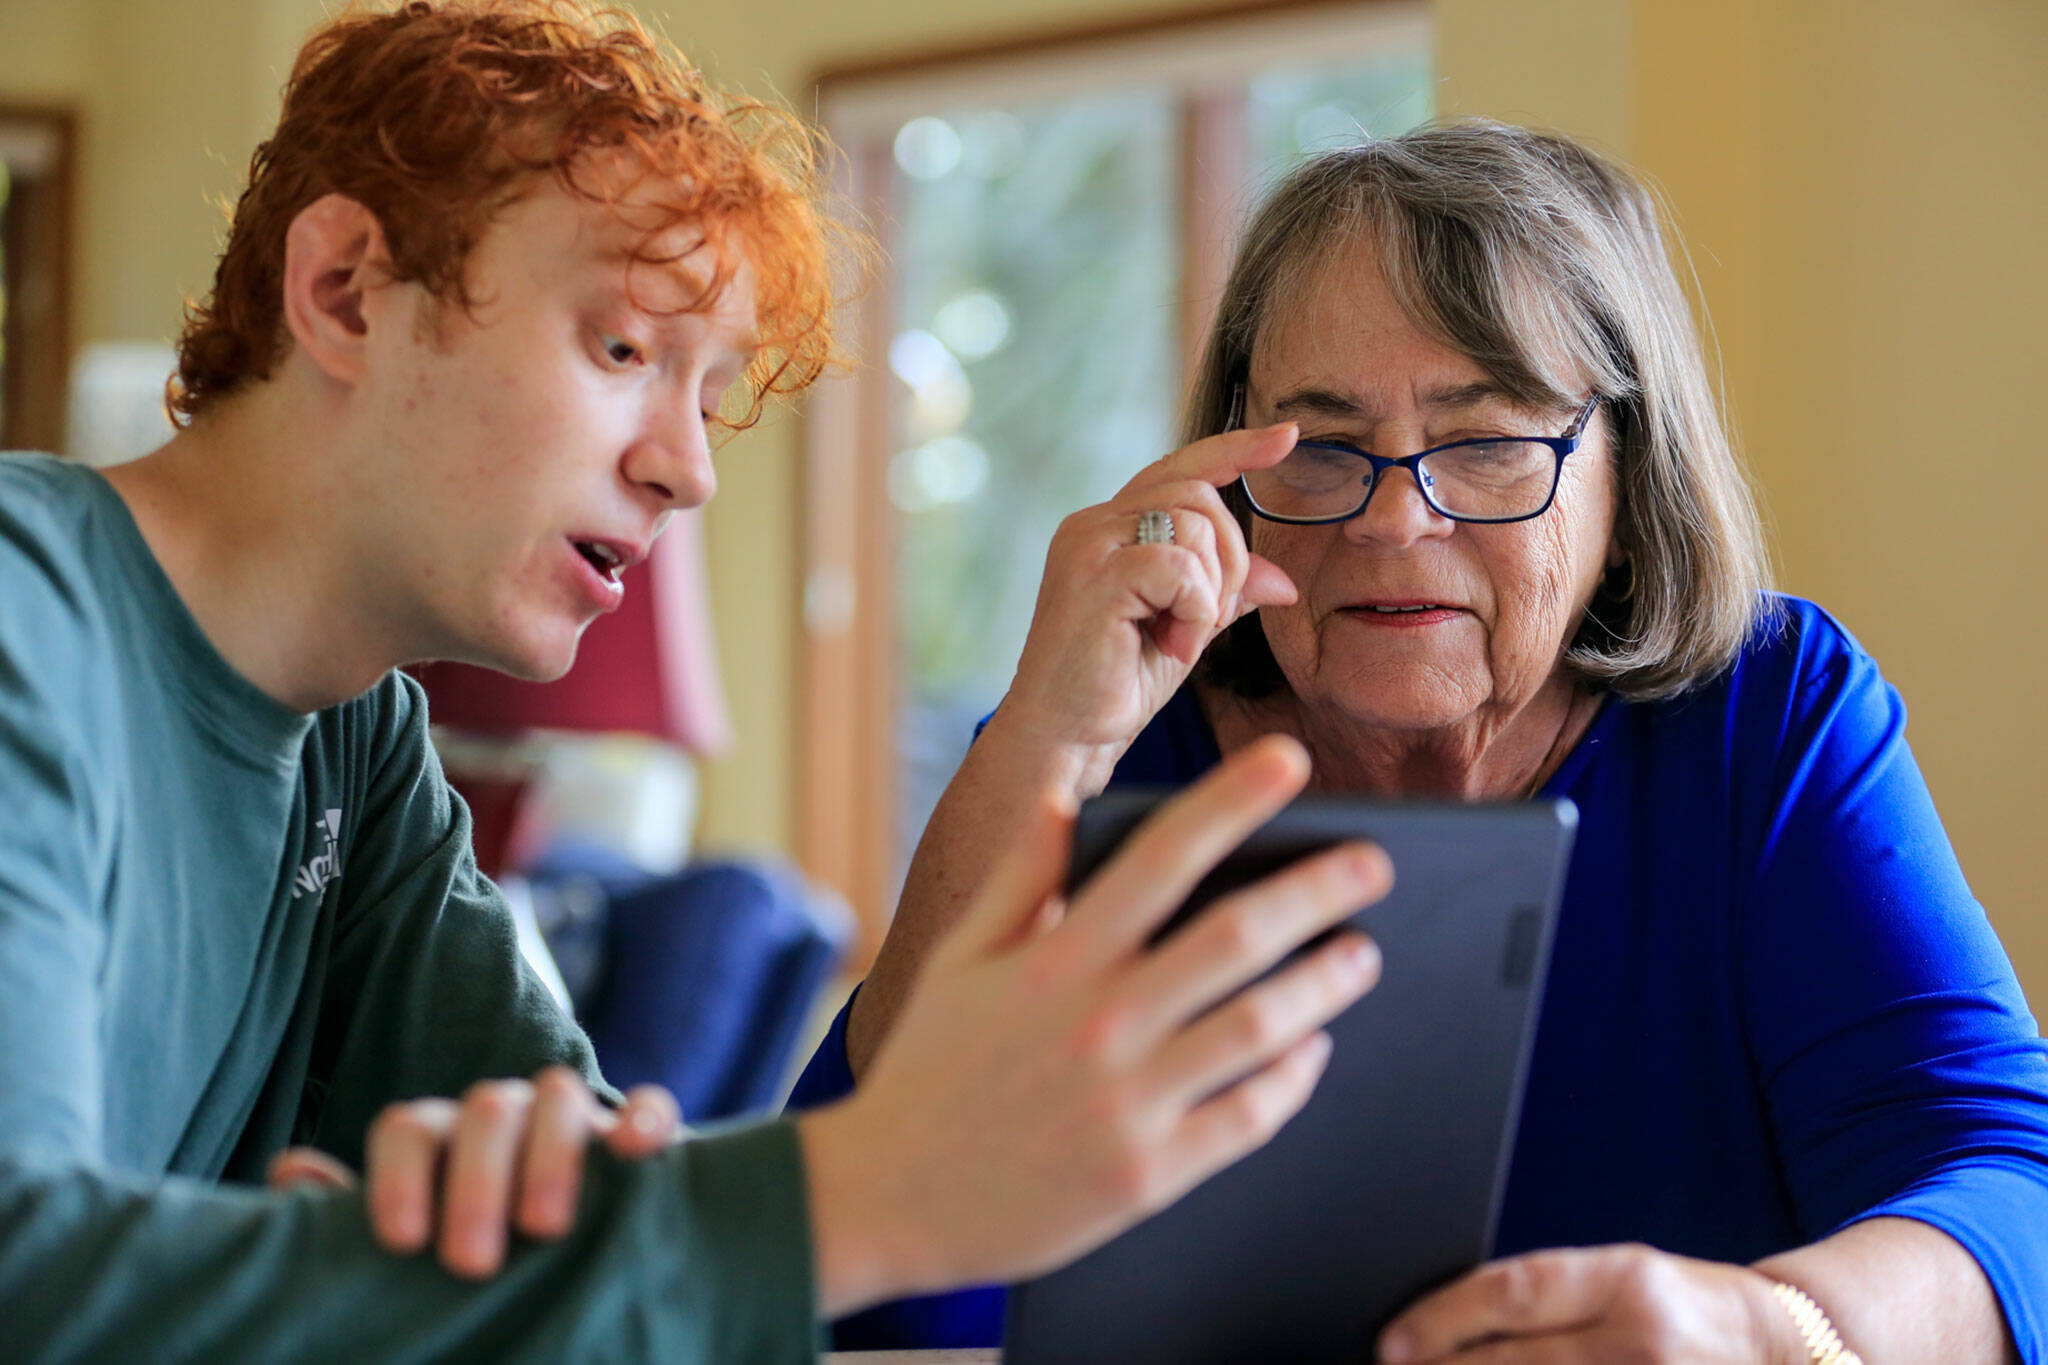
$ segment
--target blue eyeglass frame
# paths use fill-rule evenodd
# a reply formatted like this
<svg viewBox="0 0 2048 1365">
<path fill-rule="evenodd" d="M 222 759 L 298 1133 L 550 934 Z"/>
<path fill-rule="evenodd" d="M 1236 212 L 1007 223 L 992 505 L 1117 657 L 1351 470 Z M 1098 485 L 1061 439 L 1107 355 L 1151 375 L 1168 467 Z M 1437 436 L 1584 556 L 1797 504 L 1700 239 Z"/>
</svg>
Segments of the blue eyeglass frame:
<svg viewBox="0 0 2048 1365">
<path fill-rule="evenodd" d="M 1345 522 L 1365 513 L 1380 485 L 1382 475 L 1391 468 L 1406 468 L 1410 473 L 1427 506 L 1436 514 L 1456 522 L 1489 525 L 1512 524 L 1541 517 L 1554 503 L 1564 459 L 1576 451 L 1583 438 L 1585 427 L 1602 399 L 1597 392 L 1591 393 L 1569 428 L 1558 437 L 1519 436 L 1472 439 L 1448 443 L 1404 457 L 1384 457 L 1338 442 L 1298 441 L 1295 448 L 1326 450 L 1358 457 L 1368 463 L 1372 472 L 1365 498 L 1355 510 L 1341 516 L 1309 518 L 1273 514 L 1260 507 L 1244 475 L 1237 482 L 1254 514 L 1272 522 L 1295 525 L 1327 525 Z M 1504 440 L 1548 446 L 1555 458 L 1551 488 L 1543 504 L 1532 512 L 1511 517 L 1491 518 L 1460 515 L 1447 510 L 1437 503 L 1422 475 L 1421 462 L 1436 453 L 1468 446 L 1494 444 Z M 1237 429 L 1242 421 L 1245 390 L 1242 382 L 1235 387 L 1228 429 Z"/>
</svg>

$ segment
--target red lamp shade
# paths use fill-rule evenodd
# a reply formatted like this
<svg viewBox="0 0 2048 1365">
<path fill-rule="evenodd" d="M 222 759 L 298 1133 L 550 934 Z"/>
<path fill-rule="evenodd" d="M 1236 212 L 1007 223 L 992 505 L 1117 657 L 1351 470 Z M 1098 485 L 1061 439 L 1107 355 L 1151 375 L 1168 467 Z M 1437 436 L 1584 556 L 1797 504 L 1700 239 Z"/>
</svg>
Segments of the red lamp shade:
<svg viewBox="0 0 2048 1365">
<path fill-rule="evenodd" d="M 719 677 L 706 593 L 700 513 L 678 512 L 646 561 L 624 574 L 625 596 L 619 609 L 596 620 L 584 633 L 575 664 L 562 679 L 539 685 L 466 664 L 431 663 L 413 669 L 429 694 L 430 716 L 435 724 L 476 735 L 507 735 L 538 728 L 604 732 L 635 732 L 660 738 L 697 753 L 717 752 L 730 742 L 730 721 Z"/>
</svg>

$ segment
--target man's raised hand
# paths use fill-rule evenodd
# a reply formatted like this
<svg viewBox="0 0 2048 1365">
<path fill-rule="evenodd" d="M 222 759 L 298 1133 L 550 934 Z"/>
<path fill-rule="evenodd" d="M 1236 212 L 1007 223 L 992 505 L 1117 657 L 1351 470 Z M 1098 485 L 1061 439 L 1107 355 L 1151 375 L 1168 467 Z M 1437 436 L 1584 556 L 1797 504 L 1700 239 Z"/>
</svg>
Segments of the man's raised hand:
<svg viewBox="0 0 2048 1365">
<path fill-rule="evenodd" d="M 1315 856 L 1218 901 L 1156 948 L 1150 939 L 1208 871 L 1303 788 L 1309 763 L 1298 743 L 1276 736 L 1246 747 L 1150 819 L 1068 905 L 1059 900 L 1072 816 L 1055 799 L 1020 815 L 1020 833 L 955 930 L 931 953 L 897 1022 L 850 1099 L 800 1121 L 809 1175 L 821 1310 L 830 1317 L 885 1297 L 1036 1274 L 1077 1257 L 1263 1143 L 1306 1102 L 1329 1054 L 1322 1027 L 1377 980 L 1378 952 L 1363 936 L 1345 931 L 1263 982 L 1249 983 L 1389 889 L 1392 869 L 1379 849 L 1347 844 Z"/>
</svg>

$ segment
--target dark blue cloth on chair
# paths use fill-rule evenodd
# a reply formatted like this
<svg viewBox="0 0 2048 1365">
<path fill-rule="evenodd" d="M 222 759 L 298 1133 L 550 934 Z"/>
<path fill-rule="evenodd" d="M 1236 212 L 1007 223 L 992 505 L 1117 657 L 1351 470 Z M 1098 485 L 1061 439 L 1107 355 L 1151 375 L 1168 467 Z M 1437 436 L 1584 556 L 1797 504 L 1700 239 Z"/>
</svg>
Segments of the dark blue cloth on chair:
<svg viewBox="0 0 2048 1365">
<path fill-rule="evenodd" d="M 601 957 L 593 986 L 577 1007 L 607 1080 L 622 1089 L 644 1083 L 659 1083 L 674 1093 L 688 1122 L 696 1124 L 761 1112 L 775 1106 L 811 1007 L 846 949 L 847 926 L 838 906 L 822 901 L 795 870 L 764 862 L 699 862 L 672 876 L 647 877 L 622 867 L 577 867 L 607 891 L 601 934 Z M 535 879 L 544 882 L 550 870 L 545 859 Z"/>
</svg>

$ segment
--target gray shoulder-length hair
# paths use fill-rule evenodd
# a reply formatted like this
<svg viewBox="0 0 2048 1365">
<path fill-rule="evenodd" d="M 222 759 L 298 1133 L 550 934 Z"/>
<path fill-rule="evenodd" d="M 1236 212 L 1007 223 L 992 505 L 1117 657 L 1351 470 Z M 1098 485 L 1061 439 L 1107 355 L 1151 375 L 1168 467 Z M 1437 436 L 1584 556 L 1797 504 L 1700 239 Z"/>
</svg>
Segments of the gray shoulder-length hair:
<svg viewBox="0 0 2048 1365">
<path fill-rule="evenodd" d="M 1258 211 L 1239 247 L 1187 405 L 1185 442 L 1224 430 L 1264 328 L 1344 252 L 1372 250 L 1393 293 L 1417 324 L 1473 360 L 1518 399 L 1543 408 L 1575 406 L 1589 382 L 1608 417 L 1617 475 L 1617 537 L 1628 564 L 1609 574 L 1566 649 L 1562 665 L 1590 683 L 1634 700 L 1670 697 L 1725 670 L 1769 611 L 1767 554 L 1755 501 L 1720 419 L 1685 299 L 1667 258 L 1652 196 L 1634 176 L 1566 137 L 1483 121 L 1459 121 L 1321 154 L 1292 172 Z M 1203 662 L 1203 680 L 1254 697 L 1285 686 L 1255 613 L 1214 641 Z M 1225 495 L 1249 537 L 1252 513 L 1235 485 Z"/>
</svg>

